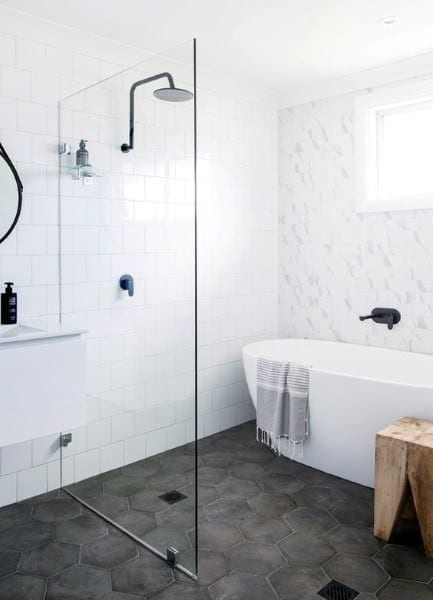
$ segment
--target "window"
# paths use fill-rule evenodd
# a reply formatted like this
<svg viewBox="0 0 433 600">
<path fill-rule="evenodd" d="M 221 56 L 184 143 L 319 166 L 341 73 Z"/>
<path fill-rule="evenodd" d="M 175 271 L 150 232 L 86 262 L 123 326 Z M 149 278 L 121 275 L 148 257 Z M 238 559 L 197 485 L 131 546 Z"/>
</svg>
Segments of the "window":
<svg viewBox="0 0 433 600">
<path fill-rule="evenodd" d="M 433 88 L 430 93 L 419 84 L 408 86 L 402 86 L 385 91 L 365 94 L 356 99 L 356 158 L 357 180 L 357 210 L 361 212 L 429 208 L 433 208 Z"/>
</svg>

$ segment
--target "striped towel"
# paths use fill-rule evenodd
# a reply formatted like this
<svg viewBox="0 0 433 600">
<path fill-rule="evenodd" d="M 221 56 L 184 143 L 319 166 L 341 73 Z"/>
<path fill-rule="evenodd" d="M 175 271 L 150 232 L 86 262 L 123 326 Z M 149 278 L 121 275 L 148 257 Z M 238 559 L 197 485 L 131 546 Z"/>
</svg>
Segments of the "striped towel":
<svg viewBox="0 0 433 600">
<path fill-rule="evenodd" d="M 289 446 L 289 458 L 302 457 L 302 445 L 308 433 L 308 404 L 309 382 L 309 368 L 293 363 L 285 363 L 259 358 L 258 362 L 257 385 L 257 439 L 281 455 L 281 439 L 287 439 Z"/>
</svg>

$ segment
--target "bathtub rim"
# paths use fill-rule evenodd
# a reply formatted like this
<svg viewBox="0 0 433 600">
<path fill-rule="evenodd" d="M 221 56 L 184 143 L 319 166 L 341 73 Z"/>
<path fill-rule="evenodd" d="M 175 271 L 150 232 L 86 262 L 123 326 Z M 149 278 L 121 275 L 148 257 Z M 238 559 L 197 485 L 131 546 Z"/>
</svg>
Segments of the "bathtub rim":
<svg viewBox="0 0 433 600">
<path fill-rule="evenodd" d="M 371 348 L 391 352 L 407 354 L 426 357 L 433 361 L 433 354 L 428 354 L 395 349 L 369 345 L 355 344 L 349 342 L 308 338 L 289 338 L 275 338 L 263 340 L 259 340 L 249 343 L 242 347 L 242 356 L 244 361 L 244 355 L 257 359 L 261 356 L 260 354 L 249 352 L 248 348 L 254 345 L 267 342 L 283 341 L 318 342 L 325 344 L 342 345 L 350 346 L 356 348 Z M 433 390 L 433 384 L 423 384 L 402 382 L 389 379 L 374 377 L 358 374 L 351 374 L 338 371 L 309 366 L 311 372 L 326 374 L 351 379 L 359 379 L 372 382 L 377 382 L 416 389 L 422 389 Z"/>
</svg>

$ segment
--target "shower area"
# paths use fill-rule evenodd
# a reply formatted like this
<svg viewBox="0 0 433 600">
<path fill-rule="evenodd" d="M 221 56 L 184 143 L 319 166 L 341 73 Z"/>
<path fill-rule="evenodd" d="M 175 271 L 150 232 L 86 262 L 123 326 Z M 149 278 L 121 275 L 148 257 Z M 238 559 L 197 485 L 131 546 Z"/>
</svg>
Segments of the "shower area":
<svg viewBox="0 0 433 600">
<path fill-rule="evenodd" d="M 197 404 L 196 149 L 196 53 L 195 40 L 104 79 L 59 102 L 60 289 L 62 326 L 87 330 L 87 425 L 62 434 L 61 481 L 64 490 L 110 523 L 193 578 L 197 572 Z"/>
</svg>

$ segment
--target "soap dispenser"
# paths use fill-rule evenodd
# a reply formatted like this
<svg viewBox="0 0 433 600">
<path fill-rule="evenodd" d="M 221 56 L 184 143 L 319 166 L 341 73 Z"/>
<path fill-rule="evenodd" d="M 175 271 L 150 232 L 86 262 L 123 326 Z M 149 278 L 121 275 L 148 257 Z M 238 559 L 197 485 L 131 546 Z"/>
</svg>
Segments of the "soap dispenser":
<svg viewBox="0 0 433 600">
<path fill-rule="evenodd" d="M 1 294 L 1 324 L 6 325 L 17 324 L 17 294 L 13 290 L 12 286 L 14 285 L 13 282 L 5 282 L 6 287 L 5 292 Z"/>
<path fill-rule="evenodd" d="M 79 148 L 76 152 L 76 165 L 79 166 L 84 166 L 89 165 L 89 153 L 86 147 L 87 140 L 84 140 L 82 138 L 79 144 Z"/>
</svg>

